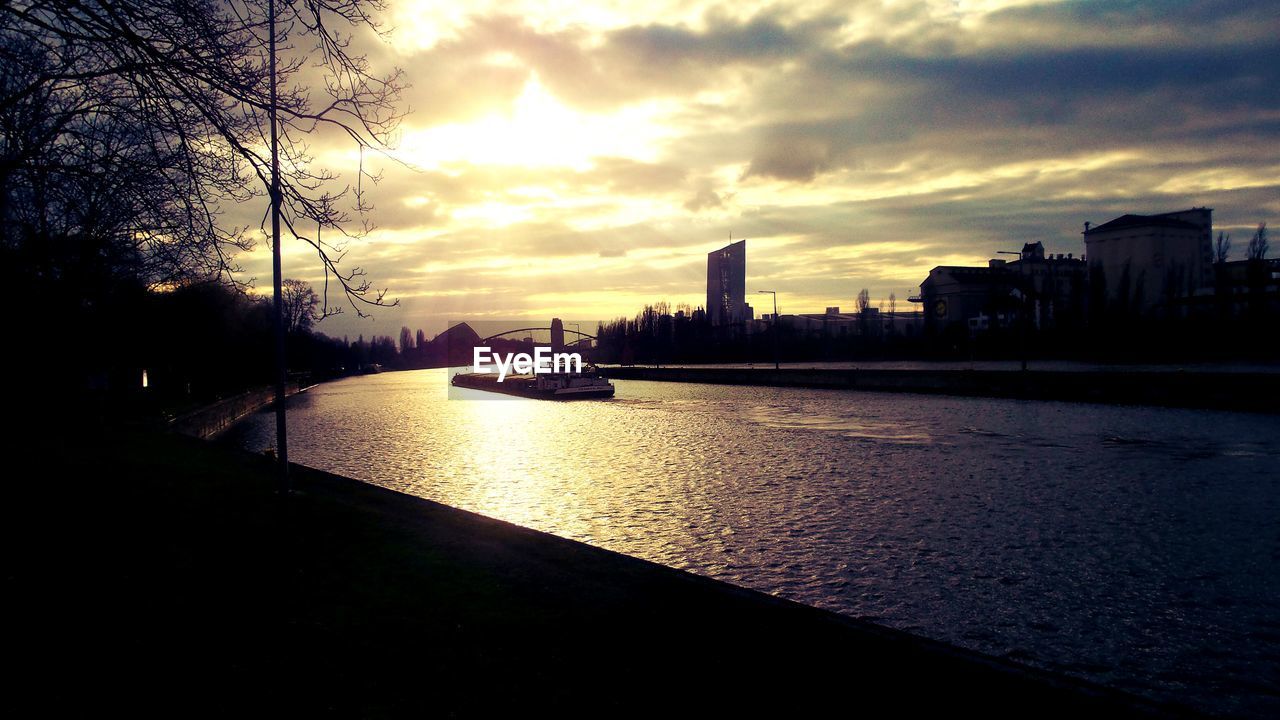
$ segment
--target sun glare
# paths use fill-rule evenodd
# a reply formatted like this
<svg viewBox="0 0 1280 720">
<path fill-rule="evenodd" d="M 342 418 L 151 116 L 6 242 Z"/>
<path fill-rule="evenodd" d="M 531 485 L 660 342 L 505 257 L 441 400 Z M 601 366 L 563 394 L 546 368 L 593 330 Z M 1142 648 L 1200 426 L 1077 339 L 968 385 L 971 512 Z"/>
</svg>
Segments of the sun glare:
<svg viewBox="0 0 1280 720">
<path fill-rule="evenodd" d="M 534 74 L 529 79 L 508 113 L 491 115 L 472 122 L 405 130 L 401 152 L 407 160 L 422 168 L 439 169 L 456 164 L 570 168 L 581 171 L 591 168 L 592 158 L 600 156 L 622 157 L 650 161 L 657 156 L 656 144 L 662 136 L 661 123 L 653 122 L 659 108 L 653 104 L 628 107 L 607 115 L 580 113 L 566 106 L 549 93 Z"/>
</svg>

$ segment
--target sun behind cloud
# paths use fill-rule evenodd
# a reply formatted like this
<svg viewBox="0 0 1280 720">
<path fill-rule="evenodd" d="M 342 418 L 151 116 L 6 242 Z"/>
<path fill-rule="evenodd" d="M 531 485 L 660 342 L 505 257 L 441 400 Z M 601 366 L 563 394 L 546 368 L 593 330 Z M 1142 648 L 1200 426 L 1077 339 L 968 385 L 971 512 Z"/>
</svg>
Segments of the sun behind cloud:
<svg viewBox="0 0 1280 720">
<path fill-rule="evenodd" d="M 622 157 L 645 161 L 654 159 L 659 153 L 657 143 L 666 132 L 666 126 L 657 119 L 661 110 L 658 103 L 646 103 L 605 114 L 586 113 L 569 108 L 548 92 L 533 71 L 508 112 L 491 114 L 469 122 L 445 124 L 422 128 L 410 126 L 405 132 L 397 155 L 422 169 L 441 169 L 469 165 L 489 165 L 586 170 L 596 157 Z"/>
<path fill-rule="evenodd" d="M 402 308 L 385 312 L 385 325 L 442 328 L 446 319 L 553 312 L 559 302 L 581 317 L 632 316 L 643 301 L 702 302 L 706 253 L 733 238 L 748 238 L 748 284 L 775 289 L 789 313 L 851 305 L 862 287 L 875 299 L 910 296 L 935 264 L 983 264 L 994 252 L 1040 240 L 1049 252 L 1082 252 L 1081 224 L 1120 215 L 1210 205 L 1219 230 L 1244 229 L 1280 215 L 1280 96 L 1268 90 L 1280 85 L 1280 19 L 1262 3 L 1211 0 L 1160 5 L 1014 0 L 861 0 L 854 2 L 442 2 L 392 0 L 389 24 L 396 27 L 381 59 L 403 66 L 411 89 L 395 162 L 365 154 L 364 168 L 383 177 L 369 192 L 376 230 L 349 250 L 376 283 L 405 298 Z M 336 145 L 317 147 L 317 159 L 349 174 L 361 159 Z M 345 316 L 321 329 L 352 334 L 375 331 Z M 268 276 L 265 252 L 243 258 L 250 275 Z M 300 267 L 291 276 L 319 277 Z"/>
</svg>

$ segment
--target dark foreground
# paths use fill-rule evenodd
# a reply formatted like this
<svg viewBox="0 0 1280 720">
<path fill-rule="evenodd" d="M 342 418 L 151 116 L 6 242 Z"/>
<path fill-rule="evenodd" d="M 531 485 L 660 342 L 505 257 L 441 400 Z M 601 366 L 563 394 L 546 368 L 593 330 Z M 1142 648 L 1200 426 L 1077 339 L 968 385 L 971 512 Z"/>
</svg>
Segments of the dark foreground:
<svg viewBox="0 0 1280 720">
<path fill-rule="evenodd" d="M 320 472 L 297 469 L 297 493 L 286 501 L 275 492 L 268 462 L 186 438 L 121 432 L 101 438 L 98 446 L 25 444 L 19 455 L 32 461 L 4 504 L 6 648 L 11 670 L 3 703 L 9 717 L 110 709 L 149 714 L 435 716 L 511 713 L 579 716 L 794 711 L 884 714 L 978 712 L 983 716 L 1080 717 L 1086 714 L 1157 716 L 1173 713 L 1105 690 L 1029 671 L 928 641 Z"/>
</svg>

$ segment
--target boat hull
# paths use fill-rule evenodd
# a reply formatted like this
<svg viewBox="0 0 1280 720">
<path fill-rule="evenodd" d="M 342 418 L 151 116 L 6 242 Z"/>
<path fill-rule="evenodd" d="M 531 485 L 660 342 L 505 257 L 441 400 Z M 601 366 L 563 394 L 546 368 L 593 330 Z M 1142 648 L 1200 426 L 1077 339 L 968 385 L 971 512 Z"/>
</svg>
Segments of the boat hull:
<svg viewBox="0 0 1280 720">
<path fill-rule="evenodd" d="M 553 389 L 539 388 L 536 379 L 532 376 L 509 376 L 502 382 L 497 382 L 497 376 L 493 374 L 469 373 L 460 373 L 453 376 L 451 382 L 454 386 L 535 399 L 561 400 L 602 399 L 614 397 L 615 387 L 609 383 L 579 387 L 569 387 Z"/>
</svg>

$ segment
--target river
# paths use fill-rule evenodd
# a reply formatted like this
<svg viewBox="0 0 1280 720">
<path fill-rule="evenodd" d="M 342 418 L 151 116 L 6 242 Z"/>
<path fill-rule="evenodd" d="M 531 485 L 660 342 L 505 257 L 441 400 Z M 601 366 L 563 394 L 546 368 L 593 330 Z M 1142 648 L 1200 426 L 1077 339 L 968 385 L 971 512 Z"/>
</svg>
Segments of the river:
<svg viewBox="0 0 1280 720">
<path fill-rule="evenodd" d="M 462 389 L 449 399 L 446 370 L 424 370 L 351 378 L 319 386 L 289 401 L 290 452 L 294 461 L 512 522 L 1032 665 L 1212 712 L 1264 717 L 1280 712 L 1280 416 L 1174 409 L 818 390 L 618 381 L 615 400 L 566 403 L 526 400 Z M 260 412 L 235 427 L 222 440 L 255 451 L 273 444 L 273 418 Z"/>
</svg>

